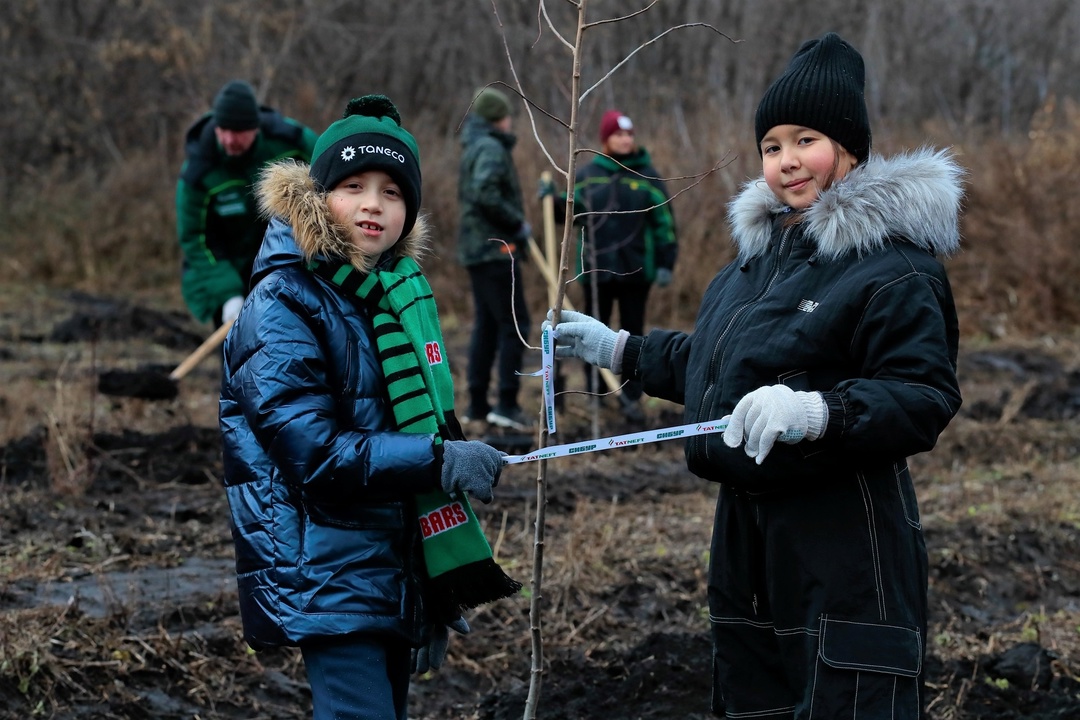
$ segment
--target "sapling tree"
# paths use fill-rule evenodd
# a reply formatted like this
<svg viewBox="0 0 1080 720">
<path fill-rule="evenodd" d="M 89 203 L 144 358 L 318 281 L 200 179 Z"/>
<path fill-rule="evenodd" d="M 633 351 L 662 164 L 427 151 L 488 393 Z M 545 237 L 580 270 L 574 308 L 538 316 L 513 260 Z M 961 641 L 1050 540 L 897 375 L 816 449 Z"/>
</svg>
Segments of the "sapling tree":
<svg viewBox="0 0 1080 720">
<path fill-rule="evenodd" d="M 515 65 L 514 59 L 503 32 L 504 49 L 513 79 L 513 90 L 524 100 L 533 136 L 556 177 L 570 190 L 566 193 L 563 235 L 556 250 L 558 261 L 549 256 L 540 259 L 549 263 L 546 273 L 553 284 L 551 316 L 553 324 L 557 324 L 566 301 L 565 294 L 572 254 L 579 245 L 574 239 L 579 227 L 571 218 L 577 221 L 594 212 L 576 213 L 573 186 L 579 160 L 583 154 L 597 152 L 584 148 L 580 142 L 581 112 L 584 101 L 603 84 L 609 80 L 637 54 L 659 43 L 675 31 L 702 28 L 730 40 L 726 35 L 707 23 L 690 22 L 664 27 L 648 40 L 626 50 L 625 55 L 615 63 L 592 85 L 585 87 L 582 78 L 582 63 L 586 41 L 591 35 L 647 13 L 661 1 L 653 0 L 644 7 L 624 15 L 591 19 L 588 0 L 561 0 L 577 12 L 571 30 L 562 31 L 553 19 L 547 0 L 537 0 L 537 15 L 541 30 L 540 42 L 546 34 L 563 47 L 570 61 L 567 116 L 546 110 L 530 100 Z M 542 591 L 547 476 L 547 460 L 539 460 L 537 472 L 530 615 L 531 646 L 532 650 L 529 690 L 523 717 L 527 720 L 537 717 L 544 670 L 542 623 L 543 595 Z M 537 125 L 538 115 L 557 122 L 565 138 L 565 160 L 562 164 L 539 133 Z M 684 187 L 672 194 L 672 198 L 695 187 L 702 179 L 715 172 L 725 163 L 722 159 L 699 173 L 664 180 L 684 181 Z M 549 439 L 545 428 L 539 430 L 539 447 L 545 447 Z M 497 0 L 491 0 L 500 30 L 503 31 Z M 646 208 L 627 212 L 646 212 L 652 208 Z"/>
</svg>

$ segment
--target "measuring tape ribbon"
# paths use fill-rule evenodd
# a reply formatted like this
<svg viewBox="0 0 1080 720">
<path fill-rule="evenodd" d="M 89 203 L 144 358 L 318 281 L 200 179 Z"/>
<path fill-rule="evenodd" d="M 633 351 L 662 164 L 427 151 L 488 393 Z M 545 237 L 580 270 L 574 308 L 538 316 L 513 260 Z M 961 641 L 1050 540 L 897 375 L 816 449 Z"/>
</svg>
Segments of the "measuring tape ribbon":
<svg viewBox="0 0 1080 720">
<path fill-rule="evenodd" d="M 728 424 L 728 416 L 718 420 L 688 424 L 615 436 L 541 448 L 524 455 L 508 455 L 503 458 L 504 464 L 515 464 L 608 450 L 724 431 Z"/>
</svg>

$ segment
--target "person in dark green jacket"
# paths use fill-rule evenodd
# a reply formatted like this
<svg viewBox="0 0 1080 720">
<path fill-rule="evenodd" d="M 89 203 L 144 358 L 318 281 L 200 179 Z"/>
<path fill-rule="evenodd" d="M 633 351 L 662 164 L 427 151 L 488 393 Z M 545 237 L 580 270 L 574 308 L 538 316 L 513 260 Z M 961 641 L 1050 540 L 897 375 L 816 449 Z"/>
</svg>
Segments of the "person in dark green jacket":
<svg viewBox="0 0 1080 720">
<path fill-rule="evenodd" d="M 511 153 L 517 139 L 511 132 L 512 118 L 510 101 L 504 93 L 489 86 L 478 93 L 465 120 L 461 140 L 463 146 L 458 189 L 459 213 L 458 260 L 469 272 L 473 293 L 475 318 L 470 347 L 467 372 L 469 403 L 464 419 L 483 420 L 497 426 L 526 431 L 530 425 L 518 404 L 519 378 L 524 352 L 521 337 L 528 337 L 529 317 L 525 301 L 520 263 L 526 259 L 531 227 L 526 220 L 519 178 Z M 488 401 L 488 388 L 497 356 L 497 402 L 493 408 Z"/>
<path fill-rule="evenodd" d="M 663 288 L 670 284 L 677 255 L 676 227 L 667 192 L 646 148 L 637 143 L 633 121 L 619 110 L 608 110 L 603 114 L 599 130 L 601 152 L 589 163 L 578 167 L 574 189 L 576 222 L 584 228 L 584 244 L 577 253 L 583 286 L 585 312 L 608 324 L 617 303 L 621 326 L 632 334 L 644 334 L 647 298 L 653 283 Z M 640 404 L 642 384 L 635 380 L 627 380 L 618 396 L 625 416 L 631 422 L 640 423 L 645 419 Z M 586 366 L 586 388 L 592 391 L 595 370 Z M 556 202 L 556 220 L 564 222 L 565 206 Z M 553 192 L 553 188 L 541 187 L 541 194 Z"/>
<path fill-rule="evenodd" d="M 260 246 L 268 222 L 259 215 L 252 189 L 259 173 L 270 162 L 291 157 L 308 163 L 318 135 L 314 131 L 266 106 L 259 106 L 251 85 L 235 79 L 223 86 L 216 96 L 211 110 L 198 119 L 185 133 L 185 158 L 178 181 L 176 196 L 177 231 L 182 257 L 182 294 L 195 319 L 219 325 L 234 319 L 247 293 L 252 264 Z"/>
</svg>

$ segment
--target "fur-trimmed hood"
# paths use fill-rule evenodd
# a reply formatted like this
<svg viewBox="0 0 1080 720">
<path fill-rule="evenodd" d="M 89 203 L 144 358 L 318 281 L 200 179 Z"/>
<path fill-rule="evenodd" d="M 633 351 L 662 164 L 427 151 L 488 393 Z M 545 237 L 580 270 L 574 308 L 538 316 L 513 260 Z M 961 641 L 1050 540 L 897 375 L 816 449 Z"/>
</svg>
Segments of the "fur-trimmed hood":
<svg viewBox="0 0 1080 720">
<path fill-rule="evenodd" d="M 261 213 L 268 217 L 279 217 L 291 226 L 296 244 L 306 261 L 317 257 L 346 259 L 357 269 L 366 273 L 373 269 L 380 258 L 365 254 L 349 242 L 349 230 L 333 221 L 326 202 L 326 194 L 319 191 L 309 173 L 309 165 L 292 160 L 270 163 L 260 174 L 256 187 L 256 195 Z M 387 251 L 394 258 L 408 256 L 419 263 L 429 249 L 429 227 L 425 217 L 421 215 L 408 235 Z"/>
<path fill-rule="evenodd" d="M 948 150 L 937 151 L 923 148 L 885 159 L 874 155 L 824 192 L 805 212 L 802 222 L 807 236 L 816 243 L 820 257 L 825 260 L 835 259 L 854 249 L 860 255 L 883 248 L 891 240 L 899 238 L 937 254 L 948 256 L 959 250 L 960 238 L 958 225 L 965 173 Z M 776 215 L 787 210 L 761 177 L 746 183 L 729 206 L 728 218 L 741 263 L 765 252 L 770 243 Z"/>
</svg>

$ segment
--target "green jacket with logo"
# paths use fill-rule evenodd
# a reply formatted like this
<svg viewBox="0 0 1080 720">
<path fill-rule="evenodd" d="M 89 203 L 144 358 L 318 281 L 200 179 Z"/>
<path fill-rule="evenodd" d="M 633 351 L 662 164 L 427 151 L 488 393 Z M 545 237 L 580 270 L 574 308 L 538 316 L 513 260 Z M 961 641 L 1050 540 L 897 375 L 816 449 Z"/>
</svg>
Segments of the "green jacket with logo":
<svg viewBox="0 0 1080 720">
<path fill-rule="evenodd" d="M 309 162 L 318 135 L 307 127 L 264 106 L 260 110 L 260 131 L 254 145 L 242 156 L 228 157 L 216 141 L 212 116 L 208 113 L 191 126 L 185 136 L 185 159 L 177 186 L 176 201 L 178 239 L 182 253 L 182 294 L 189 308 L 198 321 L 209 321 L 230 297 L 246 295 L 251 268 L 266 229 L 267 221 L 259 215 L 252 188 L 261 169 L 270 162 L 287 158 Z"/>
<path fill-rule="evenodd" d="M 639 146 L 633 153 L 613 158 L 601 154 L 577 169 L 575 187 L 575 214 L 588 213 L 575 221 L 586 229 L 585 238 L 592 246 L 576 253 L 586 266 L 577 270 L 592 269 L 593 250 L 599 272 L 581 276 L 582 281 L 648 284 L 654 282 L 658 268 L 673 270 L 677 255 L 676 226 L 667 191 L 645 148 Z M 557 222 L 565 222 L 565 206 L 557 201 L 555 205 Z"/>
</svg>

